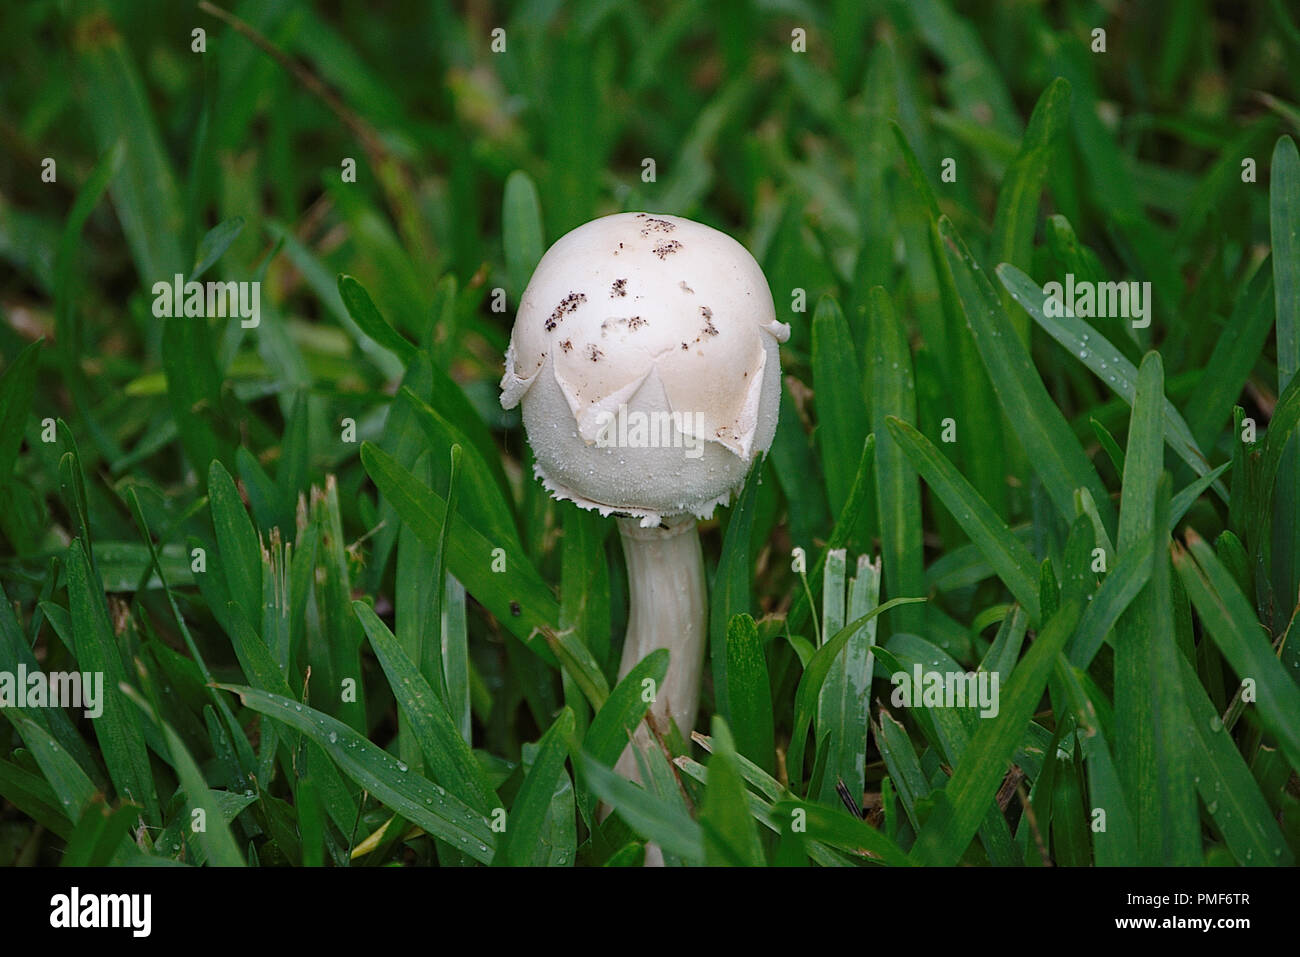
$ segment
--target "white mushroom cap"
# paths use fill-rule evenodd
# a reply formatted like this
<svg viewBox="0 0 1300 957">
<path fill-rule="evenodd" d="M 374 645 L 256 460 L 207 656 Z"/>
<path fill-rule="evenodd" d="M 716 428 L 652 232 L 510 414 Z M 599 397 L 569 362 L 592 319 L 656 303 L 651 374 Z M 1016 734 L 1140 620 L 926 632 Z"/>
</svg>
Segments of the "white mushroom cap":
<svg viewBox="0 0 1300 957">
<path fill-rule="evenodd" d="M 742 245 L 722 232 L 684 218 L 623 212 L 588 222 L 565 235 L 544 254 L 523 294 L 507 354 L 500 403 L 508 409 L 520 404 L 538 475 L 554 496 L 606 514 L 617 512 L 641 517 L 643 525 L 657 525 L 664 516 L 687 513 L 704 518 L 742 483 L 754 459 L 769 448 L 776 428 L 780 392 L 779 343 L 789 338 L 789 326 L 776 320 L 773 299 L 760 267 Z"/>
</svg>

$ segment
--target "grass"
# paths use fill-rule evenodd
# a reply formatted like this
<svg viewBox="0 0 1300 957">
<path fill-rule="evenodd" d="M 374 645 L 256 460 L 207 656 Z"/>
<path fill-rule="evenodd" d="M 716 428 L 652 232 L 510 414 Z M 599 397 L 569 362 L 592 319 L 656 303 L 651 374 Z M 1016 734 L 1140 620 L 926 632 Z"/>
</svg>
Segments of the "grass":
<svg viewBox="0 0 1300 957">
<path fill-rule="evenodd" d="M 1300 385 L 1300 93 L 1294 69 L 1298 28 L 1284 5 L 895 3 L 692 4 L 408 5 L 378 18 L 352 4 L 143 5 L 26 3 L 8 18 L 0 124 L 0 685 L 19 670 L 103 674 L 103 710 L 0 704 L 0 863 L 300 866 L 639 865 L 653 842 L 670 865 L 1292 865 L 1300 851 Z M 661 650 L 618 679 L 629 596 L 612 521 L 551 499 L 533 476 L 519 415 L 501 411 L 496 390 L 515 305 L 544 249 L 575 225 L 619 209 L 674 213 L 725 229 L 755 253 L 792 335 L 782 350 L 781 421 L 771 450 L 731 505 L 701 527 L 710 592 L 709 651 L 699 727 L 639 756 L 641 786 L 611 770 L 669 662 Z M 156 318 L 154 286 L 184 279 L 261 282 L 260 320 Z M 1148 324 L 1054 309 L 1043 287 L 1075 280 L 1149 283 Z M 914 668 L 999 677 L 999 708 L 896 700 L 894 674 Z"/>
</svg>

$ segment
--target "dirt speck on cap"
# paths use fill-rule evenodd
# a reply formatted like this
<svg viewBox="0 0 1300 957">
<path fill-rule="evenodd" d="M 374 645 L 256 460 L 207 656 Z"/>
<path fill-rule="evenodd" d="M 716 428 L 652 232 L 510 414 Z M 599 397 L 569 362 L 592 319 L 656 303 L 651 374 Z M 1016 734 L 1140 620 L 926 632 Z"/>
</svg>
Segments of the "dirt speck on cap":
<svg viewBox="0 0 1300 957">
<path fill-rule="evenodd" d="M 612 325 L 625 325 L 630 331 L 634 331 L 644 326 L 648 325 L 648 320 L 643 319 L 640 315 L 636 315 L 629 317 L 611 317 L 603 321 L 601 325 L 601 333 L 603 337 Z"/>
<path fill-rule="evenodd" d="M 705 320 L 705 325 L 702 333 L 712 336 L 715 336 L 719 334 L 717 329 L 712 322 L 712 310 L 704 305 L 701 309 L 701 313 Z"/>
<path fill-rule="evenodd" d="M 626 288 L 627 278 L 619 278 L 612 283 L 610 297 L 612 298 L 627 296 Z"/>
<path fill-rule="evenodd" d="M 567 353 L 571 351 L 573 347 L 571 340 L 567 339 L 560 344 L 563 351 Z"/>
<path fill-rule="evenodd" d="M 576 310 L 580 304 L 587 301 L 586 294 L 570 292 L 560 301 L 546 321 L 544 327 L 548 332 L 554 330 L 566 315 Z"/>
<path fill-rule="evenodd" d="M 589 344 L 586 351 L 586 355 L 592 362 L 596 362 L 603 356 L 603 352 L 593 344 Z"/>
<path fill-rule="evenodd" d="M 636 217 L 642 221 L 640 232 L 641 237 L 646 237 L 654 232 L 667 233 L 675 230 L 675 224 L 667 220 L 659 218 L 651 217 L 643 213 L 639 213 Z"/>
<path fill-rule="evenodd" d="M 690 294 L 694 294 L 694 290 L 683 280 L 679 282 L 679 287 L 686 293 Z"/>
<path fill-rule="evenodd" d="M 682 244 L 676 240 L 660 241 L 651 251 L 663 261 L 668 255 L 676 252 L 682 248 Z"/>
</svg>

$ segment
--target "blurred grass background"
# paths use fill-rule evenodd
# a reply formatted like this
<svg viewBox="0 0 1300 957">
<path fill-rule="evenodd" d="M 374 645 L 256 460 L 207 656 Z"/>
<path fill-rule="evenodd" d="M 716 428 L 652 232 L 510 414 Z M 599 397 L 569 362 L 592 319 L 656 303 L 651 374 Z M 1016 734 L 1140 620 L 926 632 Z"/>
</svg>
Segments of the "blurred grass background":
<svg viewBox="0 0 1300 957">
<path fill-rule="evenodd" d="M 1248 649 L 1283 635 L 1294 613 L 1300 545 L 1295 444 L 1276 438 L 1277 491 L 1248 486 L 1234 405 L 1264 431 L 1300 361 L 1295 224 L 1299 187 L 1281 136 L 1300 132 L 1300 28 L 1282 0 L 1248 3 L 628 2 L 241 4 L 208 11 L 185 4 L 38 2 L 5 8 L 0 105 L 0 354 L 4 360 L 0 581 L 16 613 L 3 623 L 14 662 L 31 648 L 48 669 L 94 656 L 76 632 L 108 638 L 153 709 L 125 705 L 108 734 L 38 716 L 2 728 L 3 859 L 119 861 L 134 853 L 272 863 L 340 862 L 405 805 L 350 773 L 342 756 L 203 687 L 211 679 L 290 693 L 417 767 L 468 804 L 551 795 L 515 862 L 635 861 L 641 839 L 684 831 L 669 857 L 750 861 L 745 800 L 804 800 L 839 815 L 817 825 L 825 846 L 764 832 L 764 860 L 837 859 L 868 842 L 833 791 L 839 759 L 890 843 L 934 862 L 1034 861 L 1037 850 L 1014 797 L 1003 821 L 914 843 L 967 735 L 936 716 L 899 723 L 878 710 L 855 772 L 855 728 L 816 722 L 807 767 L 787 767 L 811 653 L 845 623 L 845 600 L 859 615 L 885 598 L 928 596 L 882 614 L 871 636 L 894 657 L 1009 665 L 1069 593 L 1083 537 L 1148 542 L 1123 515 L 1122 485 L 1155 511 L 1158 474 L 1168 466 L 1173 499 L 1211 465 L 1238 463 L 1182 501 L 1185 522 L 1218 548 L 1259 628 L 1224 640 Z M 774 729 L 756 737 L 730 713 L 737 745 L 708 762 L 746 782 L 703 803 L 704 837 L 673 816 L 700 795 L 689 773 L 630 825 L 616 814 L 603 837 L 591 818 L 595 798 L 639 804 L 553 759 L 557 740 L 583 741 L 613 683 L 627 607 L 620 551 L 607 525 L 551 502 L 534 481 L 518 418 L 500 411 L 496 386 L 516 300 L 541 251 L 571 227 L 608 212 L 646 209 L 694 218 L 736 235 L 764 266 L 781 320 L 791 323 L 781 428 L 759 484 L 704 529 L 717 641 L 748 611 L 764 654 Z M 1246 710 L 1220 771 L 1251 799 L 1230 813 L 1179 778 L 1150 728 L 1109 741 L 1136 824 L 1128 852 L 1150 862 L 1294 858 L 1298 823 L 1290 735 Z M 1027 732 L 1006 745 L 1029 777 L 1047 855 L 1068 863 L 1110 862 L 1085 825 L 1099 757 L 1069 745 L 1060 772 L 1042 749 L 1075 733 L 1075 691 L 1120 723 L 1158 709 L 1159 690 L 1129 688 L 1112 639 L 1077 664 L 1080 688 L 1058 676 Z M 992 268 L 1007 261 L 1041 284 L 1066 274 L 1152 283 L 1151 327 L 1097 321 L 1096 335 L 1129 364 L 1128 395 L 1049 336 Z M 423 764 L 429 739 L 395 703 L 394 676 L 355 598 L 389 622 L 481 770 Z M 151 285 L 203 263 L 207 279 L 263 280 L 260 327 L 154 318 Z M 1230 720 L 1240 662 L 1210 640 L 1175 573 L 1166 604 L 1203 696 L 1168 703 L 1166 731 L 1203 704 Z M 528 583 L 472 585 L 461 564 L 470 547 L 437 516 L 453 474 L 446 449 L 463 445 L 457 509 L 473 531 L 517 549 Z M 1169 399 L 1201 455 L 1155 450 L 1132 477 L 1124 464 L 1146 438 L 1128 419 L 1141 363 L 1149 389 Z M 1018 545 L 979 541 L 946 484 L 890 415 L 912 424 L 948 458 Z M 461 862 L 456 833 L 399 839 L 397 826 L 358 860 Z M 1031 373 L 1004 381 L 970 318 L 977 303 L 1029 348 Z M 221 802 L 232 840 L 180 838 L 185 802 Z M 380 452 L 433 490 L 423 526 L 398 494 Z M 1170 837 L 1145 805 L 1164 788 L 1192 803 Z M 427 640 L 448 608 L 465 650 L 440 665 Z M 357 701 L 303 693 L 307 664 L 320 687 L 360 674 Z M 579 646 L 539 651 L 532 625 L 575 626 Z M 148 840 L 124 850 L 127 794 L 147 810 Z M 444 558 L 471 598 L 419 580 Z M 810 553 L 811 602 L 788 560 L 796 545 Z M 218 575 L 192 573 L 191 547 L 217 557 Z M 75 768 L 32 742 L 52 729 Z M 993 799 L 973 784 L 963 806 L 987 812 Z M 165 728 L 196 758 L 197 787 Z M 1291 677 L 1299 660 L 1294 641 L 1279 648 Z M 160 546 L 158 577 L 141 525 Z M 884 572 L 853 563 L 881 552 Z"/>
</svg>

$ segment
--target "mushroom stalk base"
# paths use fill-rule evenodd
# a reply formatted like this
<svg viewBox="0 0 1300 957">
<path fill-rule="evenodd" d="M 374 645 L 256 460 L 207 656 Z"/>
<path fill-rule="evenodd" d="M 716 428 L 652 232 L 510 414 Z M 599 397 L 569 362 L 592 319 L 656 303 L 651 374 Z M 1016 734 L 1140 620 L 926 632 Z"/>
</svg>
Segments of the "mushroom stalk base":
<svg viewBox="0 0 1300 957">
<path fill-rule="evenodd" d="M 695 725 L 707 632 L 707 597 L 701 548 L 695 519 L 690 516 L 671 516 L 658 528 L 642 528 L 634 517 L 617 520 L 628 572 L 630 601 L 628 626 L 619 674 L 620 679 L 650 653 L 662 647 L 670 650 L 669 668 L 650 708 L 650 717 L 659 733 L 668 735 L 667 717 L 672 719 L 687 740 Z M 615 769 L 628 779 L 639 780 L 636 758 L 630 744 L 619 759 Z M 644 748 L 651 740 L 643 722 L 633 736 L 634 745 Z"/>
</svg>

